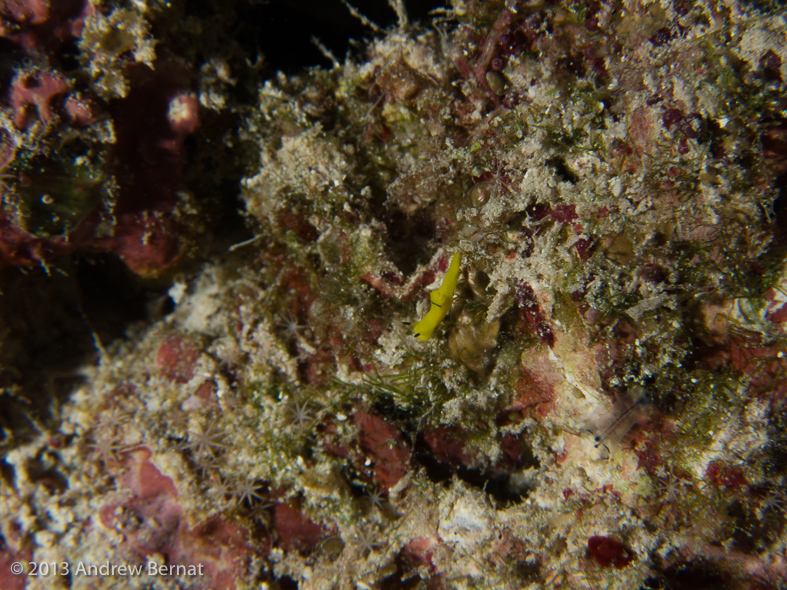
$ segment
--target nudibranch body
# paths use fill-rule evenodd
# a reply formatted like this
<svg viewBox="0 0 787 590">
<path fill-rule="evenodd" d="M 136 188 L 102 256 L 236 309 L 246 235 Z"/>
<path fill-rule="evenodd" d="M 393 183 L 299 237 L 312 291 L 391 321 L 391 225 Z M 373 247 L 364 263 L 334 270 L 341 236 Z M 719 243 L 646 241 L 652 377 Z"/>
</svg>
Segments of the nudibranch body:
<svg viewBox="0 0 787 590">
<path fill-rule="evenodd" d="M 454 256 L 444 278 L 443 282 L 440 287 L 430 293 L 431 305 L 430 309 L 426 316 L 414 326 L 414 335 L 424 341 L 430 338 L 434 330 L 439 323 L 447 314 L 450 309 L 458 279 L 461 255 L 457 252 Z"/>
</svg>

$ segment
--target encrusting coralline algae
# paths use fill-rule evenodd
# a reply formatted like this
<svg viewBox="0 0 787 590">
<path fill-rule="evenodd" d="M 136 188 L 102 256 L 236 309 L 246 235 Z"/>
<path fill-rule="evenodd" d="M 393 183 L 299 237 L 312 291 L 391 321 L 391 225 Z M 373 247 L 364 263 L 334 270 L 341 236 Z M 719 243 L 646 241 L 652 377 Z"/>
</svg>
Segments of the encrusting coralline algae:
<svg viewBox="0 0 787 590">
<path fill-rule="evenodd" d="M 218 56 L 200 66 L 196 95 L 171 87 L 184 109 L 228 114 L 238 132 L 205 131 L 232 143 L 247 170 L 238 190 L 253 237 L 181 274 L 170 274 L 203 230 L 203 210 L 186 206 L 173 180 L 152 223 L 189 226 L 174 249 L 128 263 L 138 274 L 164 276 L 175 308 L 158 322 L 130 327 L 127 337 L 103 348 L 100 358 L 31 439 L 4 442 L 0 560 L 2 588 L 618 588 L 622 589 L 783 588 L 787 577 L 785 524 L 787 283 L 784 188 L 787 171 L 787 28 L 783 11 L 764 2 L 453 2 L 427 23 L 413 24 L 397 2 L 399 25 L 371 40 L 362 57 L 264 81 L 246 106 L 231 91 L 237 76 Z M 159 56 L 151 25 L 169 13 L 158 4 L 148 13 L 136 4 L 87 17 L 79 42 L 86 65 L 134 59 L 127 73 L 88 69 L 96 97 L 133 96 L 138 69 Z M 11 576 L 11 562 L 203 565 L 203 575 L 52 576 Z M 461 253 L 461 269 L 450 312 L 425 342 L 413 336 L 412 325 L 424 317 L 455 253 Z M 92 175 L 75 177 L 105 197 L 128 189 L 119 168 L 91 151 Z M 197 128 L 175 111 L 169 137 L 185 176 L 199 178 L 177 148 Z M 43 243 L 52 237 L 18 221 L 31 218 L 6 212 L 3 222 Z M 20 204 L 32 190 L 18 179 L 5 187 Z M 50 261 L 31 255 L 3 259 L 8 266 Z M 101 247 L 124 256 L 115 231 Z M 119 26 L 112 53 L 104 26 Z"/>
</svg>

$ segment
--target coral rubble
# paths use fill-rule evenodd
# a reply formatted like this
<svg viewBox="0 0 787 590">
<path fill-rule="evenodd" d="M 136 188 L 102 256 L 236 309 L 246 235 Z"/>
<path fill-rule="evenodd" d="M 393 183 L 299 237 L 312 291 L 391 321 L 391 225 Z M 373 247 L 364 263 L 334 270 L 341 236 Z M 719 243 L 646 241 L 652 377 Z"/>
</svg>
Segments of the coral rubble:
<svg viewBox="0 0 787 590">
<path fill-rule="evenodd" d="M 163 25 L 171 24 L 193 44 L 208 23 L 178 3 L 76 3 L 59 13 L 40 3 L 2 5 L 0 36 L 26 50 L 41 46 L 43 30 L 79 49 L 74 71 L 41 57 L 13 71 L 1 111 L 4 198 L 0 266 L 54 264 L 65 253 L 113 252 L 140 277 L 164 277 L 173 306 L 160 320 L 129 326 L 126 337 L 100 347 L 100 356 L 22 439 L 4 416 L 0 533 L 0 584 L 4 588 L 784 588 L 787 581 L 784 483 L 787 476 L 787 207 L 786 13 L 766 2 L 696 0 L 531 2 L 454 0 L 426 23 L 411 23 L 401 2 L 391 1 L 399 22 L 332 67 L 255 79 L 251 60 L 224 35 L 236 16 L 222 12 L 203 52 L 178 46 Z M 199 257 L 212 203 L 188 191 L 202 182 L 216 188 L 215 170 L 234 175 L 252 237 L 220 254 Z M 48 577 L 10 576 L 11 562 L 158 565 L 167 575 L 93 576 L 61 571 Z M 451 310 L 426 342 L 413 337 L 411 324 L 423 318 L 456 252 L 463 260 Z M 7 397 L 25 401 L 23 380 L 8 376 Z M 10 374 L 17 357 L 1 349 Z M 174 274 L 189 256 L 200 263 Z M 243 149 L 211 152 L 211 144 Z"/>
</svg>

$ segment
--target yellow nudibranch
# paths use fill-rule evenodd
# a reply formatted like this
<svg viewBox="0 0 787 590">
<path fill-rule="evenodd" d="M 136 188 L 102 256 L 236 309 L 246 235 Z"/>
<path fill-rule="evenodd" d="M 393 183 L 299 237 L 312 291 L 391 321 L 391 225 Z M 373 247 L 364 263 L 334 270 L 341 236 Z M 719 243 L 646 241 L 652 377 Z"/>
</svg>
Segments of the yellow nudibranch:
<svg viewBox="0 0 787 590">
<path fill-rule="evenodd" d="M 430 309 L 426 316 L 414 326 L 414 335 L 424 341 L 430 338 L 434 330 L 439 323 L 447 314 L 450 309 L 453 298 L 453 294 L 458 280 L 461 255 L 457 252 L 454 256 L 446 273 L 444 280 L 440 287 L 430 293 L 431 305 Z"/>
</svg>

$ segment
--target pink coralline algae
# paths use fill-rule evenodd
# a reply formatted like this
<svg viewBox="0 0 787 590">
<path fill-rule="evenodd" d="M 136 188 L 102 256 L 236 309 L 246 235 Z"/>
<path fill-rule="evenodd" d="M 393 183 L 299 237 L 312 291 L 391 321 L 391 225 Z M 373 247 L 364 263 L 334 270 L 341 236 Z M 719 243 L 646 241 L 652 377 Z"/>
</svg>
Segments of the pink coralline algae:
<svg viewBox="0 0 787 590">
<path fill-rule="evenodd" d="M 498 418 L 504 423 L 525 416 L 532 415 L 545 416 L 551 411 L 555 393 L 549 383 L 540 376 L 534 374 L 527 369 L 523 368 L 521 377 L 516 382 L 514 386 L 517 396 Z"/>
<path fill-rule="evenodd" d="M 33 265 L 59 254 L 71 251 L 72 247 L 64 240 L 39 238 L 31 235 L 16 226 L 7 213 L 0 213 L 0 227 L 2 231 L 0 238 L 0 268 L 5 268 L 9 266 L 26 266 Z"/>
<path fill-rule="evenodd" d="M 424 441 L 433 455 L 439 462 L 456 465 L 462 465 L 468 467 L 472 466 L 476 463 L 477 453 L 466 452 L 462 438 L 468 436 L 460 429 L 441 427 L 429 427 L 424 430 L 423 437 Z"/>
<path fill-rule="evenodd" d="M 121 480 L 123 486 L 132 491 L 132 498 L 122 504 L 122 511 L 118 511 L 118 505 L 106 505 L 101 512 L 100 519 L 103 525 L 122 533 L 131 552 L 144 556 L 157 552 L 168 553 L 172 551 L 172 541 L 180 525 L 182 510 L 177 501 L 177 493 L 171 479 L 163 475 L 150 461 L 152 454 L 146 448 L 126 453 L 121 462 L 125 470 Z"/>
<path fill-rule="evenodd" d="M 184 339 L 177 335 L 171 335 L 162 342 L 156 354 L 156 364 L 164 375 L 170 379 L 183 383 L 188 382 L 193 376 L 196 362 L 199 357 L 199 352 Z"/>
<path fill-rule="evenodd" d="M 117 504 L 109 504 L 100 509 L 99 520 L 104 527 L 117 531 L 123 538 L 121 548 L 127 559 L 143 560 L 155 554 L 163 555 L 168 565 L 202 565 L 203 575 L 193 581 L 197 587 L 219 590 L 234 590 L 238 579 L 243 578 L 252 553 L 247 531 L 215 517 L 193 527 L 188 524 L 172 479 L 162 474 L 151 461 L 153 455 L 148 449 L 141 447 L 124 454 L 114 468 L 118 470 L 118 483 L 132 495 L 129 499 Z"/>
<path fill-rule="evenodd" d="M 287 551 L 298 551 L 307 554 L 316 548 L 321 540 L 326 537 L 326 530 L 317 524 L 312 522 L 299 510 L 291 504 L 279 502 L 273 508 L 273 521 L 272 525 L 277 534 L 277 545 Z"/>
<path fill-rule="evenodd" d="M 387 489 L 392 488 L 407 473 L 410 457 L 410 452 L 402 439 L 401 434 L 396 427 L 386 422 L 379 417 L 359 410 L 354 415 L 353 419 L 359 430 L 359 446 L 364 455 L 373 462 L 376 481 Z"/>
<path fill-rule="evenodd" d="M 35 118 L 45 124 L 50 122 L 54 115 L 52 111 L 52 103 L 56 98 L 69 90 L 69 84 L 63 77 L 54 72 L 41 72 L 36 74 L 17 77 L 12 83 L 10 98 L 10 105 L 14 112 L 14 123 L 18 128 L 23 129 Z"/>
<path fill-rule="evenodd" d="M 0 15 L 2 19 L 0 26 L 0 36 L 10 40 L 27 50 L 45 51 L 58 47 L 64 40 L 78 36 L 84 25 L 84 19 L 95 13 L 95 5 L 87 0 L 67 0 L 56 2 L 47 2 L 43 0 L 3 0 L 0 4 Z"/>
<path fill-rule="evenodd" d="M 634 558 L 634 553 L 621 542 L 613 538 L 604 536 L 593 536 L 588 539 L 587 547 L 590 554 L 599 564 L 605 567 L 613 566 L 619 569 L 624 567 L 630 563 Z"/>
<path fill-rule="evenodd" d="M 747 483 L 745 475 L 740 467 L 733 465 L 729 465 L 722 461 L 713 461 L 708 465 L 705 476 L 716 485 L 728 490 L 734 490 L 746 484 Z"/>
<path fill-rule="evenodd" d="M 183 141 L 198 128 L 199 121 L 195 99 L 185 91 L 179 71 L 164 67 L 111 109 L 112 116 L 117 122 L 117 139 L 111 158 L 118 163 L 113 175 L 121 186 L 111 210 L 113 225 L 108 236 L 102 224 L 110 213 L 103 205 L 88 213 L 67 235 L 48 237 L 32 235 L 17 227 L 12 218 L 5 216 L 7 227 L 1 240 L 6 264 L 28 265 L 51 259 L 58 254 L 76 251 L 98 252 L 109 251 L 119 255 L 133 271 L 144 276 L 153 276 L 165 272 L 187 255 L 193 239 L 196 214 L 179 211 L 181 198 L 178 194 L 179 170 L 183 160 Z M 24 128 L 34 119 L 46 124 L 54 118 L 53 99 L 68 92 L 70 88 L 62 77 L 54 73 L 24 78 L 15 85 L 11 97 L 16 125 Z M 96 106 L 72 94 L 62 108 L 67 117 L 81 127 L 97 119 Z M 144 160 L 137 158 L 140 153 L 147 154 Z"/>
<path fill-rule="evenodd" d="M 117 164 L 114 172 L 120 183 L 120 192 L 113 213 L 118 218 L 114 237 L 108 241 L 108 247 L 122 258 L 131 269 L 142 275 L 157 274 L 173 266 L 186 254 L 192 232 L 188 214 L 177 214 L 179 174 L 183 161 L 183 144 L 187 136 L 197 129 L 199 121 L 195 100 L 185 92 L 184 74 L 178 67 L 164 65 L 153 73 L 140 71 L 129 96 L 112 107 L 111 112 L 116 121 L 118 141 L 113 151 Z M 145 158 L 136 157 L 144 152 Z"/>
<path fill-rule="evenodd" d="M 4 131 L 2 166 L 8 174 L 3 183 L 5 205 L 0 225 L 3 229 L 0 245 L 3 266 L 27 266 L 49 263 L 62 254 L 111 252 L 119 256 L 135 274 L 151 277 L 168 272 L 192 252 L 201 224 L 199 212 L 180 191 L 184 141 L 200 127 L 199 105 L 188 70 L 183 66 L 161 61 L 154 71 L 144 65 L 125 64 L 123 78 L 130 88 L 124 98 L 107 103 L 83 79 L 65 75 L 56 59 L 49 65 L 17 67 L 0 109 L 6 110 L 15 128 Z M 52 5 L 34 2 L 5 2 L 0 9 L 6 19 L 0 33 L 21 45 L 26 51 L 53 51 L 64 39 L 80 37 L 86 18 L 98 19 L 92 3 L 77 1 Z M 102 36 L 98 43 L 110 43 L 110 39 Z"/>
<path fill-rule="evenodd" d="M 413 562 L 413 565 L 427 567 L 430 571 L 435 572 L 436 568 L 433 562 L 434 556 L 433 551 L 438 542 L 435 538 L 421 537 L 412 540 L 403 549 L 401 555 L 401 559 L 407 560 Z"/>
<path fill-rule="evenodd" d="M 128 266 L 133 271 L 142 276 L 155 276 L 166 271 L 176 265 L 186 253 L 182 232 L 187 231 L 182 224 L 175 220 L 171 209 L 165 207 L 158 210 L 147 210 L 141 212 L 119 214 L 113 237 L 107 240 L 97 239 L 94 243 L 100 244 L 105 243 L 110 251 L 118 255 Z"/>
<path fill-rule="evenodd" d="M 28 548 L 23 548 L 19 532 L 14 530 L 13 526 L 4 526 L 0 533 L 4 541 L 3 545 L 0 549 L 0 584 L 4 590 L 24 590 L 27 586 L 27 577 L 22 575 L 15 574 L 11 564 L 20 563 L 26 563 L 30 561 L 32 556 L 32 551 Z"/>
</svg>

